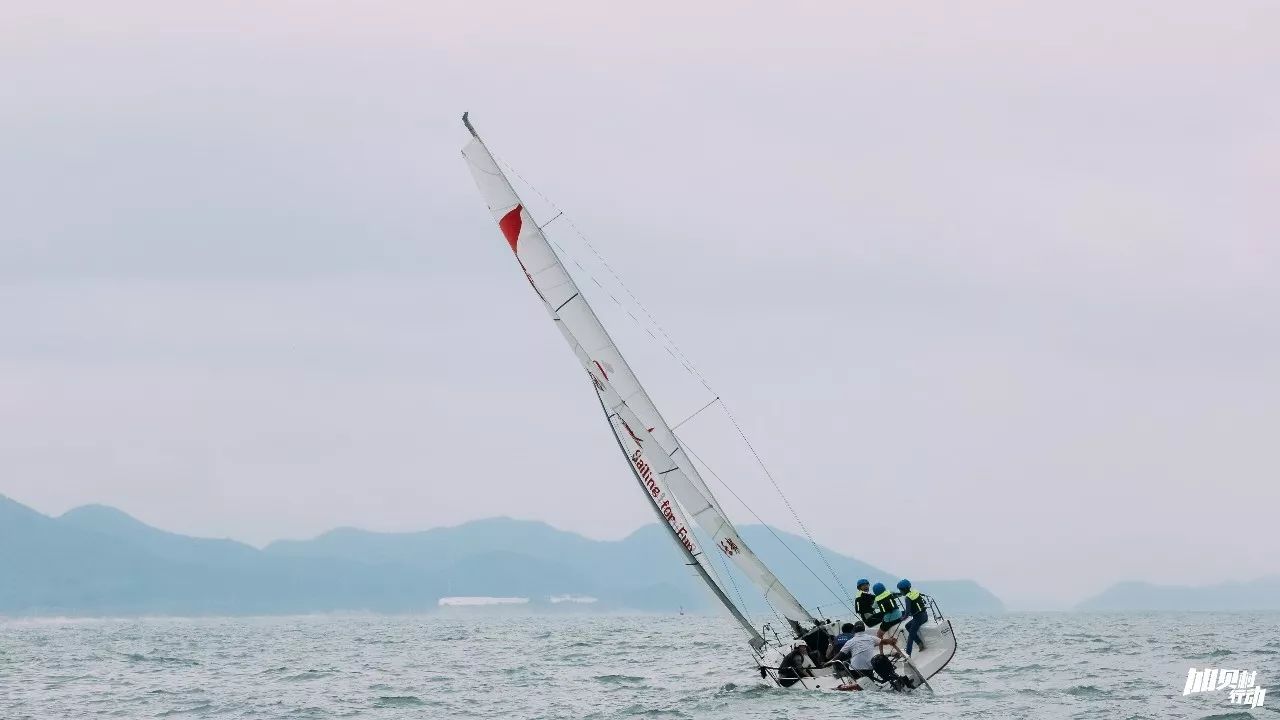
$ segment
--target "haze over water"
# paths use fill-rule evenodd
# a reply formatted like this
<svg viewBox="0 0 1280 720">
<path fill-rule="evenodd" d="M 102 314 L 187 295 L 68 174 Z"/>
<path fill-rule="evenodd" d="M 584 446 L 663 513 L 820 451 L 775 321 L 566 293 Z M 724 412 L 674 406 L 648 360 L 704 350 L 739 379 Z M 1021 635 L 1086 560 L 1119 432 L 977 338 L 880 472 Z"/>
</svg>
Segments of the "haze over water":
<svg viewBox="0 0 1280 720">
<path fill-rule="evenodd" d="M 1280 676 L 1280 613 L 1221 615 L 1194 613 L 1141 615 L 1023 614 L 957 618 L 960 654 L 934 683 L 936 694 L 794 692 L 761 685 L 739 632 L 723 618 L 688 616 L 316 616 L 263 618 L 45 619 L 0 621 L 0 716 L 9 720 L 104 717 L 283 718 L 728 718 L 986 718 L 1243 718 L 1275 716 L 1280 699 L 1250 712 L 1228 704 L 1226 691 L 1183 697 L 1181 693 L 1189 666 L 1256 670 L 1259 686 L 1273 685 Z"/>
<path fill-rule="evenodd" d="M 1270 92 L 1280 61 L 1280 3 L 960 3 L 522 2 L 38 2 L 0 4 L 0 180 L 5 234 L 0 246 L 0 491 L 51 516 L 87 503 L 111 504 L 168 531 L 253 542 L 312 537 L 337 525 L 403 532 L 505 514 L 612 541 L 653 520 L 601 419 L 593 391 L 527 283 L 461 161 L 464 109 L 503 160 L 565 213 L 533 207 L 595 308 L 669 419 L 678 420 L 722 396 L 813 536 L 833 549 L 920 578 L 975 578 L 1015 608 L 1062 609 L 1120 581 L 1215 584 L 1280 573 L 1271 520 L 1280 497 L 1273 428 L 1280 425 L 1280 243 L 1280 93 Z M 681 436 L 768 524 L 804 534 L 717 405 L 681 427 Z M 910 493 L 912 538 L 898 542 L 902 516 L 870 513 L 856 532 L 831 502 L 864 489 Z M 1222 482 L 1230 487 L 1230 544 L 1203 542 L 1204 491 Z M 706 388 L 645 331 L 671 337 L 716 390 Z M 735 521 L 754 516 L 711 482 Z"/>
</svg>

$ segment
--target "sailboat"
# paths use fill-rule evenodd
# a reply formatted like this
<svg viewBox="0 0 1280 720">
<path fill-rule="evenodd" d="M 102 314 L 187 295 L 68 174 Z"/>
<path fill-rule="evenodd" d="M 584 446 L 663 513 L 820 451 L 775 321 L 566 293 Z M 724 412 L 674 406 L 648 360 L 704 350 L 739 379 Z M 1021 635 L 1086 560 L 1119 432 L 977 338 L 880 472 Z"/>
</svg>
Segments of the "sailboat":
<svg viewBox="0 0 1280 720">
<path fill-rule="evenodd" d="M 831 690 L 849 687 L 847 669 L 825 662 L 826 641 L 838 633 L 842 620 L 825 618 L 805 607 L 745 542 L 692 461 L 689 450 L 682 444 L 624 357 L 597 314 L 466 114 L 461 119 L 471 136 L 462 152 L 481 194 L 524 275 L 587 374 L 605 420 L 636 483 L 686 563 L 741 628 L 762 677 L 780 686 L 779 663 L 798 640 L 804 639 L 818 666 L 812 676 L 787 685 L 792 688 Z M 928 600 L 932 618 L 919 630 L 925 648 L 895 659 L 898 672 L 921 686 L 945 667 L 956 652 L 954 629 L 932 598 Z M 758 629 L 747 615 L 748 609 L 733 601 L 718 578 L 710 557 L 717 552 L 758 590 L 766 604 L 786 623 L 779 628 L 765 622 Z M 906 635 L 901 623 L 889 632 Z"/>
</svg>

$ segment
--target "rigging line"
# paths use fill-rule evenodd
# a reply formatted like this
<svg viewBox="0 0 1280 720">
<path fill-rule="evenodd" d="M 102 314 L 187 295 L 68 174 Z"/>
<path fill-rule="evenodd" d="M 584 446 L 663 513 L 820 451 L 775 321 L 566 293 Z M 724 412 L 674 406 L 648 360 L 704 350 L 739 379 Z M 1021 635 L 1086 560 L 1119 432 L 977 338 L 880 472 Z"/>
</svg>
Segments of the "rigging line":
<svg viewBox="0 0 1280 720">
<path fill-rule="evenodd" d="M 723 555 L 717 554 L 716 556 L 721 564 L 725 574 L 729 579 L 739 603 L 741 607 L 745 610 L 747 605 L 739 587 L 732 573 L 727 564 Z M 719 577 L 717 574 L 716 578 L 719 582 Z"/>
<path fill-rule="evenodd" d="M 673 434 L 679 427 L 688 422 L 715 403 L 721 399 L 718 396 L 714 398 L 701 408 L 671 428 Z"/>
<path fill-rule="evenodd" d="M 720 394 L 716 392 L 709 382 L 651 313 L 581 230 L 566 216 L 568 224 L 618 284 L 644 313 L 669 344 L 668 350 L 686 370 L 700 382 L 706 390 L 718 398 Z M 791 502 L 781 488 L 733 415 L 725 404 L 720 402 L 724 412 L 782 500 L 844 594 L 842 601 L 848 606 L 850 594 L 807 527 L 800 519 Z M 555 219 L 564 214 L 559 206 L 503 159 L 494 154 L 495 160 L 505 166 L 508 170 L 558 212 Z M 609 292 L 611 299 L 621 307 L 621 303 Z M 637 325 L 640 321 L 628 312 Z M 592 276 L 597 285 L 603 287 L 596 278 Z"/>
<path fill-rule="evenodd" d="M 748 606 L 734 575 L 723 554 L 713 552 L 724 572 L 724 576 L 728 578 L 740 605 L 745 613 Z M 766 595 L 762 594 L 762 598 L 778 620 L 785 623 L 786 619 L 773 606 Z M 716 580 L 723 586 L 723 582 L 711 563 L 707 564 Z M 701 556 L 706 557 L 708 553 L 704 552 Z M 707 547 L 704 541 L 703 548 Z"/>
<path fill-rule="evenodd" d="M 852 610 L 849 591 L 844 585 L 838 574 L 834 569 L 826 555 L 805 524 L 799 517 L 789 499 L 778 484 L 761 457 L 750 442 L 745 433 L 725 404 L 721 401 L 721 407 L 744 443 L 752 454 L 758 464 L 764 472 L 790 512 L 797 524 L 802 530 L 815 552 L 820 558 L 831 575 L 844 594 L 843 598 L 823 582 L 823 586 L 827 588 L 830 593 Z M 692 361 L 688 359 L 666 332 L 657 322 L 643 305 L 637 299 L 637 303 L 667 340 L 670 344 L 664 344 L 664 349 L 687 371 L 692 375 L 697 378 L 706 389 L 711 392 L 715 392 L 706 379 L 693 366 Z M 604 291 L 609 298 L 617 305 L 625 310 L 619 300 L 601 284 L 599 280 L 589 271 L 571 254 L 566 251 L 560 244 L 553 241 L 552 244 L 563 256 L 569 257 L 578 268 L 588 275 L 593 282 Z M 718 394 L 714 398 L 696 412 L 675 425 L 672 429 L 673 434 L 678 428 L 692 419 L 712 405 L 721 400 Z M 648 334 L 653 337 L 653 332 L 648 328 L 644 328 L 634 314 L 628 311 L 627 314 L 639 328 L 645 329 Z M 619 285 L 634 299 L 634 295 L 614 273 L 615 277 L 618 281 Z M 549 199 L 534 187 L 530 184 L 529 187 L 542 196 L 548 203 L 552 203 Z M 607 263 L 593 246 L 592 250 L 606 267 Z M 584 243 L 590 247 L 590 243 L 583 237 L 579 230 L 579 236 L 582 237 Z M 727 489 L 728 485 L 722 479 L 717 478 Z M 756 515 L 762 524 L 768 525 Z M 782 544 L 790 551 L 790 547 L 783 543 Z M 810 569 L 811 574 L 817 575 Z M 572 221 L 568 222 L 572 227 Z M 511 172 L 515 173 L 514 168 Z M 705 462 L 702 463 L 706 466 Z"/>
<path fill-rule="evenodd" d="M 729 579 L 739 604 L 739 609 L 745 617 L 747 606 L 736 581 L 725 562 L 724 555 L 715 554 L 724 568 L 725 574 Z M 706 560 L 708 554 L 705 550 L 696 554 L 693 559 L 710 571 L 711 578 L 723 589 L 724 583 L 712 562 Z M 753 658 L 761 657 L 754 648 L 748 645 Z M 699 538 L 699 543 L 703 548 L 707 547 Z"/>
<path fill-rule="evenodd" d="M 635 304 L 645 315 L 679 357 L 686 370 L 710 393 L 716 394 L 710 383 L 689 358 L 647 307 L 626 284 L 598 250 L 572 222 L 568 221 L 569 225 L 626 293 Z"/>
<path fill-rule="evenodd" d="M 763 600 L 780 624 L 784 626 L 790 627 L 788 619 L 779 612 L 770 601 L 767 595 L 762 595 Z"/>
<path fill-rule="evenodd" d="M 689 373 L 693 376 L 713 395 L 717 394 L 706 379 L 660 323 L 627 285 L 594 245 L 588 240 L 582 232 L 567 215 L 566 222 L 618 284 L 644 313 L 652 324 L 662 335 L 666 341 L 680 357 L 677 358 Z M 564 214 L 557 204 L 539 189 L 522 176 L 515 168 L 491 151 L 493 157 L 530 189 L 558 212 L 557 217 Z"/>
<path fill-rule="evenodd" d="M 798 562 L 836 599 L 852 612 L 853 608 L 849 602 L 834 591 L 822 579 L 763 519 L 757 512 L 752 508 L 716 473 L 714 469 L 681 438 L 677 438 L 681 445 L 691 457 L 697 460 L 740 503 L 758 520 L 782 546 L 787 549 Z"/>
<path fill-rule="evenodd" d="M 566 250 L 561 244 L 550 237 L 546 237 L 560 258 L 571 262 L 611 300 L 630 317 L 637 327 L 643 330 L 656 342 L 662 345 L 663 349 L 672 357 L 674 361 L 692 375 L 696 372 L 682 356 L 678 348 L 673 349 L 671 344 L 661 342 L 651 327 L 647 327 L 617 299 L 610 290 L 603 285 L 595 275 L 582 264 L 574 255 Z"/>
<path fill-rule="evenodd" d="M 721 407 L 744 443 L 753 456 L 807 538 L 843 592 L 843 597 L 837 596 L 852 612 L 851 596 L 848 590 L 843 584 L 823 551 L 799 516 L 783 491 L 727 406 L 722 402 Z"/>
<path fill-rule="evenodd" d="M 564 215 L 563 211 L 559 211 L 554 217 L 538 226 L 538 230 L 543 230 L 548 226 Z"/>
<path fill-rule="evenodd" d="M 744 443 L 752 454 L 757 463 L 764 472 L 790 512 L 797 524 L 802 530 L 815 552 L 820 558 L 841 590 L 844 594 L 843 598 L 823 582 L 823 586 L 827 588 L 830 593 L 852 610 L 849 591 L 844 585 L 820 546 L 816 541 L 804 522 L 800 519 L 789 499 L 778 484 L 761 457 L 750 442 L 745 433 L 725 404 L 721 401 L 721 407 Z M 703 376 L 696 369 L 675 343 L 656 321 L 652 317 L 637 299 L 637 303 L 650 318 L 658 329 L 670 343 L 663 346 L 670 355 L 692 375 L 696 377 L 707 390 L 713 393 L 715 392 Z M 569 253 L 558 243 L 552 242 L 553 247 L 557 250 L 564 256 L 569 257 L 578 268 L 588 275 L 593 282 L 604 291 L 607 296 L 617 305 L 625 310 L 619 300 L 600 283 L 598 279 L 579 262 L 573 255 Z M 717 393 L 714 398 L 696 412 L 675 425 L 672 429 L 672 434 L 681 426 L 694 418 L 712 405 L 721 400 L 720 396 Z M 627 312 L 627 315 L 635 322 L 638 327 L 642 327 L 652 338 L 653 334 L 648 328 L 644 328 L 634 314 Z M 635 299 L 633 294 L 615 274 L 615 278 L 627 293 Z M 607 262 L 600 257 L 598 252 L 592 247 L 598 258 L 607 266 Z M 528 186 L 540 195 L 543 194 L 531 185 Z M 584 242 L 590 246 L 590 243 L 579 233 Z M 721 479 L 717 478 L 728 489 L 727 483 Z M 550 203 L 551 201 L 544 195 L 542 197 Z M 768 525 L 756 515 L 762 524 Z M 790 551 L 790 547 L 783 543 L 782 544 Z M 704 462 L 703 463 L 710 471 L 710 467 Z M 817 575 L 810 569 L 811 574 Z M 572 227 L 572 221 L 568 222 Z M 511 172 L 515 173 L 514 168 Z"/>
<path fill-rule="evenodd" d="M 729 576 L 735 593 L 745 612 L 746 604 L 735 580 L 729 572 L 726 564 L 725 571 Z M 748 645 L 746 649 L 749 652 L 753 662 L 757 664 L 763 659 L 763 654 L 753 646 Z M 725 561 L 722 555 L 719 559 L 722 565 L 725 565 Z"/>
<path fill-rule="evenodd" d="M 788 619 L 772 604 L 766 592 L 761 592 L 760 596 L 762 600 L 779 623 L 785 626 L 789 625 Z M 740 602 L 746 607 L 745 601 L 743 600 L 730 566 L 728 565 L 724 555 L 718 553 L 717 557 L 719 561 L 725 569 L 725 573 L 733 584 L 735 590 L 738 594 Z"/>
</svg>

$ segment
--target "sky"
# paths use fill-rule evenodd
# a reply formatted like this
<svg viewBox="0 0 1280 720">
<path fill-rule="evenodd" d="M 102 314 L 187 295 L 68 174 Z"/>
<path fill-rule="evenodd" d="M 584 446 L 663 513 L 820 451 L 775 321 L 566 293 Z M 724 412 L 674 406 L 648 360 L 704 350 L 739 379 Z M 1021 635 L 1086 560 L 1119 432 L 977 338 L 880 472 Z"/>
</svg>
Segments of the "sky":
<svg viewBox="0 0 1280 720">
<path fill-rule="evenodd" d="M 599 416 L 592 390 L 514 263 L 460 159 L 465 109 L 498 155 L 518 172 L 530 207 L 549 228 L 673 425 L 719 394 L 795 508 L 794 518 L 716 405 L 680 429 L 747 505 L 724 499 L 732 516 L 810 533 L 824 545 L 917 578 L 975 578 L 1017 608 L 1065 607 L 1120 580 L 1204 584 L 1280 573 L 1274 520 L 1280 500 L 1280 128 L 1280 6 L 1270 2 L 894 3 L 290 2 L 124 2 L 6 3 L 0 16 L 0 492 L 49 514 L 100 501 L 167 530 L 253 542 L 309 537 L 336 526 L 408 531 L 498 515 L 537 519 L 596 538 L 620 538 L 653 519 Z M 686 375 L 647 334 L 651 315 L 708 379 L 714 394 Z"/>
</svg>

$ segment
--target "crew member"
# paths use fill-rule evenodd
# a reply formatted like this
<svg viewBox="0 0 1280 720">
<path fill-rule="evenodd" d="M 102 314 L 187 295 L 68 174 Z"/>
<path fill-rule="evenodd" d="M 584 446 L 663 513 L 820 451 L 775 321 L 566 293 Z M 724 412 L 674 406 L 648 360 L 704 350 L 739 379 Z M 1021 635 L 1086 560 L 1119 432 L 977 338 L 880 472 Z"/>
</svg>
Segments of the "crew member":
<svg viewBox="0 0 1280 720">
<path fill-rule="evenodd" d="M 875 596 L 874 600 L 876 613 L 880 615 L 882 619 L 879 629 L 879 634 L 882 635 L 903 620 L 903 612 L 896 600 L 897 594 L 885 588 L 884 584 L 877 582 L 872 589 Z"/>
<path fill-rule="evenodd" d="M 876 625 L 880 622 L 880 618 L 875 616 L 875 596 L 870 591 L 870 584 L 867 579 L 863 578 L 857 581 L 857 595 L 855 599 L 855 613 L 858 619 L 862 620 L 868 627 Z"/>
<path fill-rule="evenodd" d="M 842 648 L 838 656 L 842 658 L 848 657 L 848 666 L 854 678 L 866 677 L 876 682 L 877 674 L 897 690 L 913 687 L 907 679 L 897 674 L 892 662 L 883 654 L 886 647 L 897 648 L 897 639 L 892 637 L 881 637 L 867 632 L 862 622 L 854 623 L 854 635 Z"/>
<path fill-rule="evenodd" d="M 830 644 L 825 660 L 830 661 L 854 635 L 854 625 L 850 623 L 844 623 L 841 628 L 841 633 L 836 636 Z"/>
<path fill-rule="evenodd" d="M 811 670 L 815 665 L 809 657 L 807 643 L 801 639 L 795 643 L 792 650 L 780 662 L 778 672 L 779 684 L 784 687 L 789 687 L 797 682 L 803 677 L 813 677 Z"/>
<path fill-rule="evenodd" d="M 906 601 L 906 611 L 909 617 L 905 627 L 908 635 L 906 650 L 907 654 L 911 655 L 914 645 L 924 650 L 925 646 L 919 635 L 919 629 L 929 618 L 927 606 L 924 596 L 912 588 L 911 582 L 907 579 L 902 579 L 897 583 L 897 587 Z"/>
</svg>

